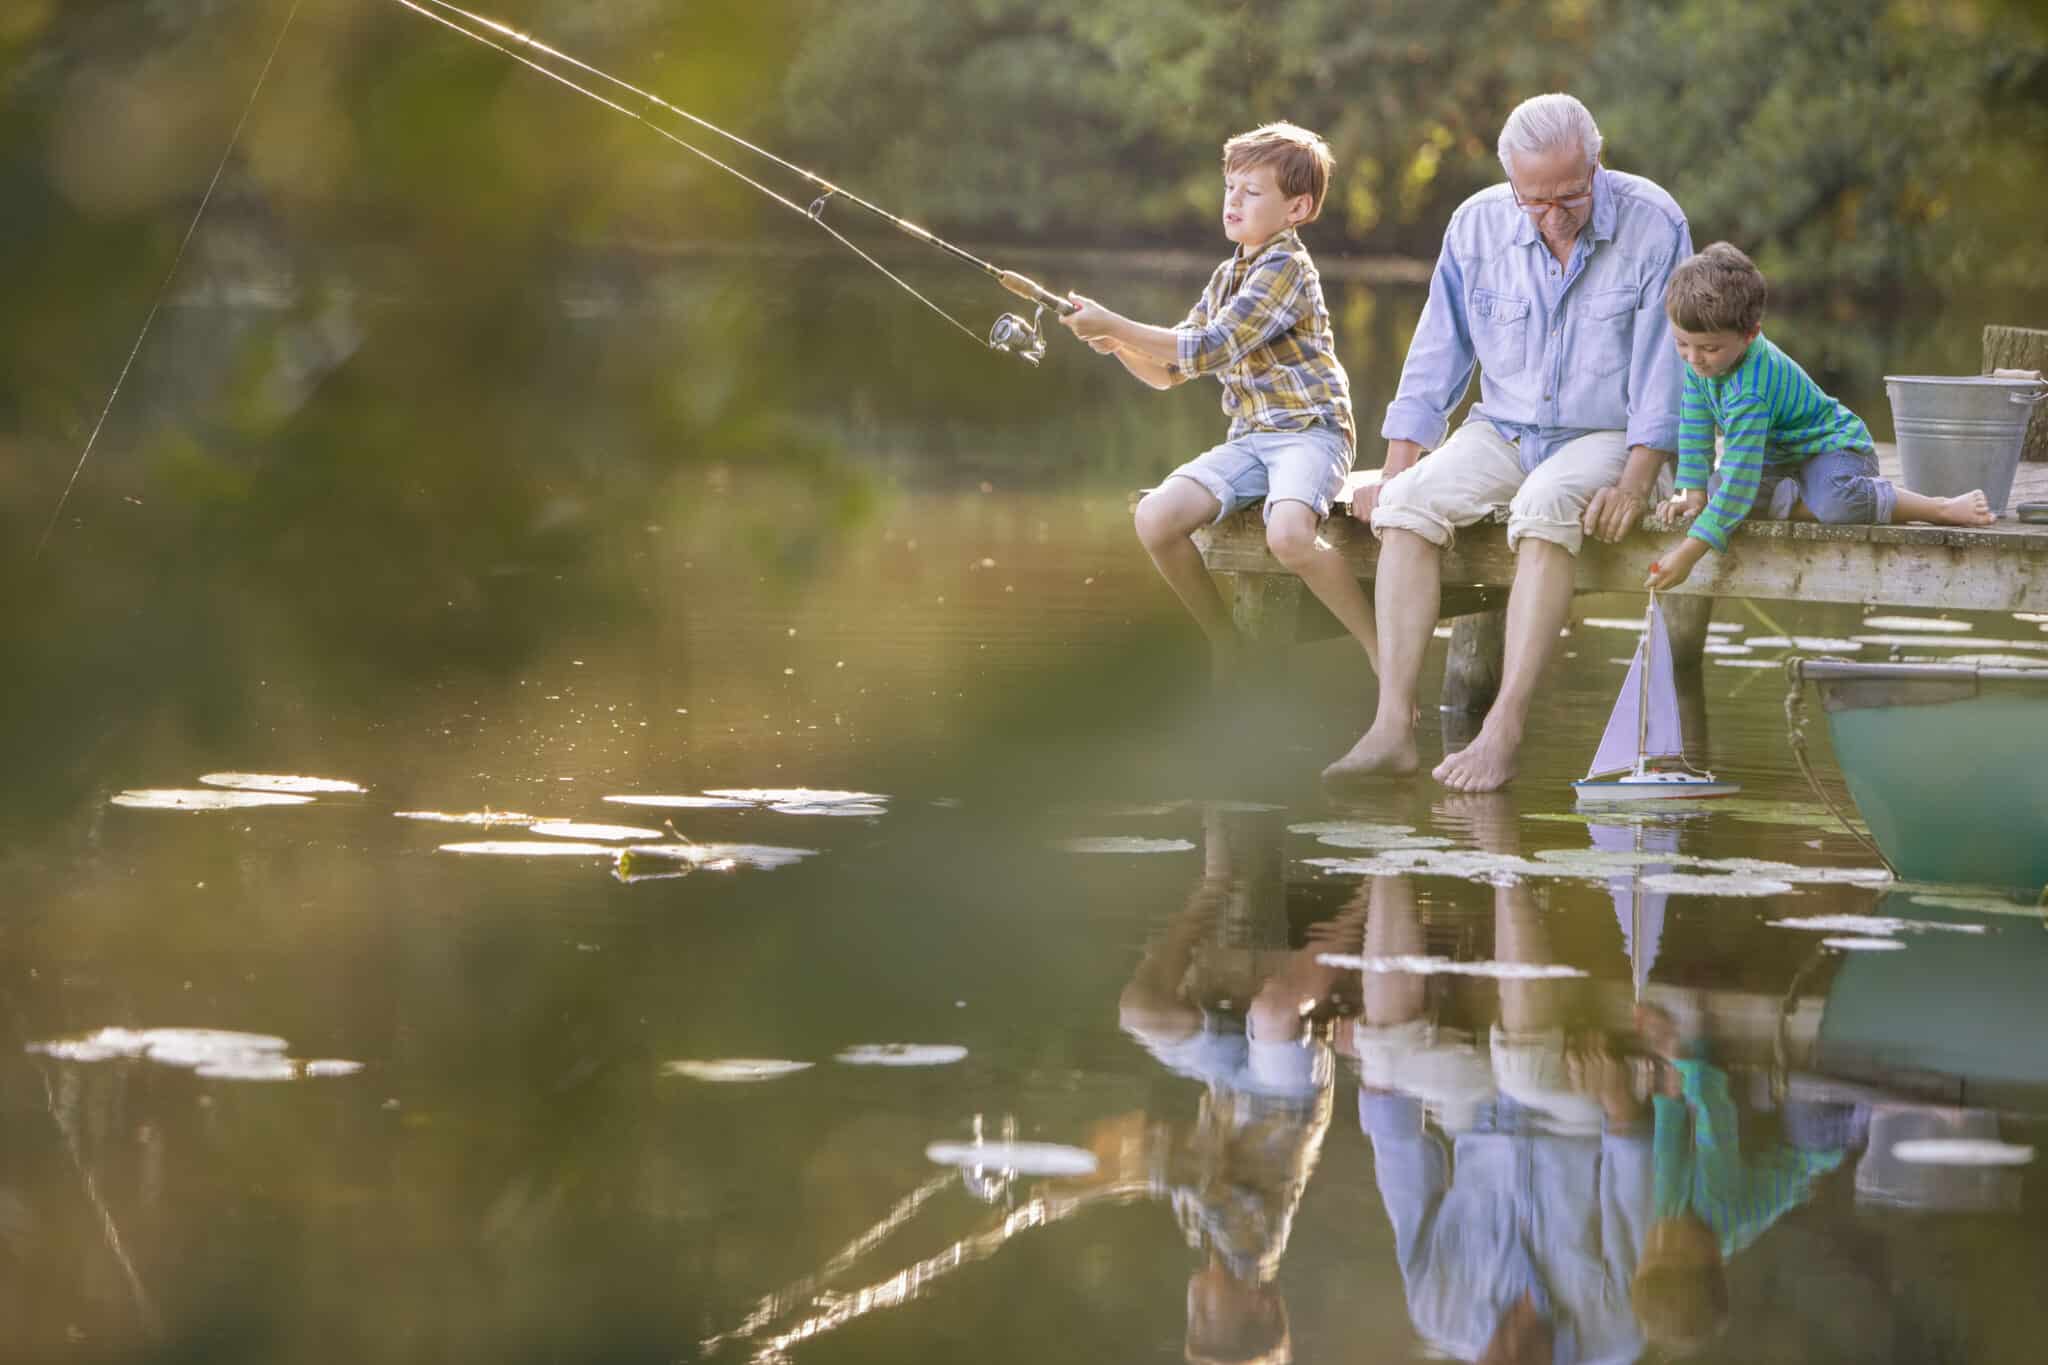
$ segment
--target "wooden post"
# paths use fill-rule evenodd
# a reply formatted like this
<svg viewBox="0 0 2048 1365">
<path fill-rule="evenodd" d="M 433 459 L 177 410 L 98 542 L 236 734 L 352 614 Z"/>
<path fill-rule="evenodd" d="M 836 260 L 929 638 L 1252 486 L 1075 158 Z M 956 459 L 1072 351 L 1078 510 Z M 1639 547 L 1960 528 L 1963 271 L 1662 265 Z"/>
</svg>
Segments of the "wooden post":
<svg viewBox="0 0 2048 1365">
<path fill-rule="evenodd" d="M 1982 335 L 1983 372 L 1987 373 L 2004 368 L 2048 372 L 2048 330 L 1991 325 L 1986 325 Z M 2048 404 L 2040 404 L 2035 407 L 2023 447 L 2022 460 L 2033 462 L 2048 462 L 2048 418 L 2042 411 Z"/>
<path fill-rule="evenodd" d="M 1296 625 L 1305 585 L 1293 573 L 1231 573 L 1231 609 L 1233 622 L 1241 636 L 1278 671 L 1289 649 L 1296 643 Z"/>
<path fill-rule="evenodd" d="M 1704 655 L 1715 599 L 1706 595 L 1667 594 L 1662 597 L 1664 616 L 1676 674 L 1682 686 L 1687 679 L 1697 680 L 1703 675 Z"/>
<path fill-rule="evenodd" d="M 1479 715 L 1487 711 L 1497 696 L 1502 680 L 1506 625 L 1506 610 L 1495 610 L 1454 617 L 1439 702 L 1445 712 Z"/>
</svg>

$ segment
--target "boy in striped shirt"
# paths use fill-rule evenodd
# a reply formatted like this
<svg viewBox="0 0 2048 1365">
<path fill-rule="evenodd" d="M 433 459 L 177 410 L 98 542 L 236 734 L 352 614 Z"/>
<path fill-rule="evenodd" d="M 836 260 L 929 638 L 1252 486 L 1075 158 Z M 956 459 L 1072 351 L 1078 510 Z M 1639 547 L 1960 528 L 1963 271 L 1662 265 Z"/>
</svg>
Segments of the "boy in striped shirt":
<svg viewBox="0 0 2048 1365">
<path fill-rule="evenodd" d="M 1377 630 L 1371 602 L 1341 555 L 1317 534 L 1355 458 L 1355 437 L 1348 377 L 1335 355 L 1333 332 L 1318 273 L 1296 230 L 1319 217 L 1334 164 L 1325 140 L 1309 130 L 1282 121 L 1230 138 L 1223 147 L 1222 227 L 1237 249 L 1216 270 L 1188 316 L 1173 328 L 1139 323 L 1080 295 L 1062 323 L 1097 351 L 1114 355 L 1134 377 L 1161 391 L 1206 374 L 1220 380 L 1229 427 L 1226 441 L 1178 467 L 1140 502 L 1134 518 L 1139 538 L 1156 566 L 1211 642 L 1213 672 L 1220 682 L 1239 673 L 1244 645 L 1191 537 L 1195 531 L 1255 502 L 1262 504 L 1268 547 L 1332 612 L 1377 668 Z"/>
<path fill-rule="evenodd" d="M 1882 480 L 1868 428 L 1853 412 L 1821 390 L 1800 367 L 1760 333 L 1768 282 L 1746 255 L 1725 242 L 1712 244 L 1676 267 L 1667 286 L 1666 308 L 1678 352 L 1686 364 L 1680 407 L 1677 491 L 1659 512 L 1666 523 L 1691 523 L 1689 535 L 1653 564 L 1645 586 L 1663 590 L 1683 582 L 1707 549 L 1725 552 L 1733 529 L 1756 508 L 1759 516 L 1843 524 L 1883 524 L 1916 520 L 1954 526 L 1988 526 L 1995 519 L 1981 490 L 1946 498 L 1923 495 Z M 1715 429 L 1724 437 L 1718 467 L 1713 466 Z"/>
</svg>

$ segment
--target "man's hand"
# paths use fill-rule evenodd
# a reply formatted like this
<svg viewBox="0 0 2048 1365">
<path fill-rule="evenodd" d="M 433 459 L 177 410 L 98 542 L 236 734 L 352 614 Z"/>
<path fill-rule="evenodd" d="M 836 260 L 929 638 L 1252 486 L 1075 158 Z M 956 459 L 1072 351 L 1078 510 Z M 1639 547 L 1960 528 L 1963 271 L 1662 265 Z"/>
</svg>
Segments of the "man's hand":
<svg viewBox="0 0 2048 1365">
<path fill-rule="evenodd" d="M 1122 320 L 1120 316 L 1097 302 L 1077 294 L 1070 294 L 1069 299 L 1077 305 L 1075 310 L 1060 317 L 1059 322 L 1077 337 L 1085 341 L 1091 341 L 1109 336 L 1115 324 Z"/>
<path fill-rule="evenodd" d="M 1582 520 L 1583 530 L 1598 539 L 1610 543 L 1618 542 L 1639 524 L 1646 509 L 1646 499 L 1641 493 L 1620 484 L 1598 490 L 1589 502 Z"/>
<path fill-rule="evenodd" d="M 1097 353 L 1108 354 L 1115 354 L 1120 348 L 1121 344 L 1114 338 L 1106 335 L 1087 339 L 1086 344 Z"/>
<path fill-rule="evenodd" d="M 1705 542 L 1689 535 L 1651 564 L 1644 587 L 1655 590 L 1666 590 L 1677 586 L 1685 581 L 1698 561 L 1709 547 Z"/>
<path fill-rule="evenodd" d="M 1614 1053 L 1604 1038 L 1596 1036 L 1583 1041 L 1567 1056 L 1567 1075 L 1572 1089 L 1597 1100 L 1610 1123 L 1625 1127 L 1641 1116 L 1641 1105 L 1634 1094 L 1632 1069 L 1626 1061 Z"/>
<path fill-rule="evenodd" d="M 1656 518 L 1665 525 L 1678 526 L 1689 524 L 1705 508 L 1706 494 L 1704 489 L 1690 489 L 1676 491 L 1671 497 L 1658 507 Z"/>
<path fill-rule="evenodd" d="M 1422 455 L 1423 449 L 1416 441 L 1390 440 L 1378 482 L 1359 486 L 1354 490 L 1351 506 L 1351 514 L 1354 519 L 1369 526 L 1372 513 L 1377 504 L 1381 490 L 1396 476 L 1414 464 Z"/>
</svg>

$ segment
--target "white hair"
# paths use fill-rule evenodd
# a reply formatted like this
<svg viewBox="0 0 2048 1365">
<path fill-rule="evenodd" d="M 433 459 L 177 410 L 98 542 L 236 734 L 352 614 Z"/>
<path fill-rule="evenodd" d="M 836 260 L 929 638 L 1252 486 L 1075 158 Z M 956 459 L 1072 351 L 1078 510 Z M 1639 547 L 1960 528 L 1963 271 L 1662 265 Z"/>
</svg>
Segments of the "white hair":
<svg viewBox="0 0 2048 1365">
<path fill-rule="evenodd" d="M 1583 150 L 1588 166 L 1597 162 L 1603 144 L 1601 134 L 1590 112 L 1579 99 L 1567 93 L 1548 93 L 1526 99 L 1510 113 L 1499 136 L 1497 152 L 1504 170 L 1512 174 L 1511 156 L 1536 156 L 1576 144 Z"/>
</svg>

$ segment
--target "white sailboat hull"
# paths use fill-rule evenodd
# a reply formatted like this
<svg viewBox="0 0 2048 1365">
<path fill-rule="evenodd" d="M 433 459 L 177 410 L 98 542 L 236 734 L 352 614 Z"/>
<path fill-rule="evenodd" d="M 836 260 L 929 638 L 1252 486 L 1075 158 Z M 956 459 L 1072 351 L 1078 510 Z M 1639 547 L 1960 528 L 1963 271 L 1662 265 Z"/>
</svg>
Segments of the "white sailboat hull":
<svg viewBox="0 0 2048 1365">
<path fill-rule="evenodd" d="M 1711 775 L 1679 772 L 1646 772 L 1613 778 L 1580 780 L 1572 784 L 1579 803 L 1639 801 L 1661 799 L 1703 799 L 1733 795 L 1740 791 L 1739 784 L 1716 780 Z"/>
</svg>

